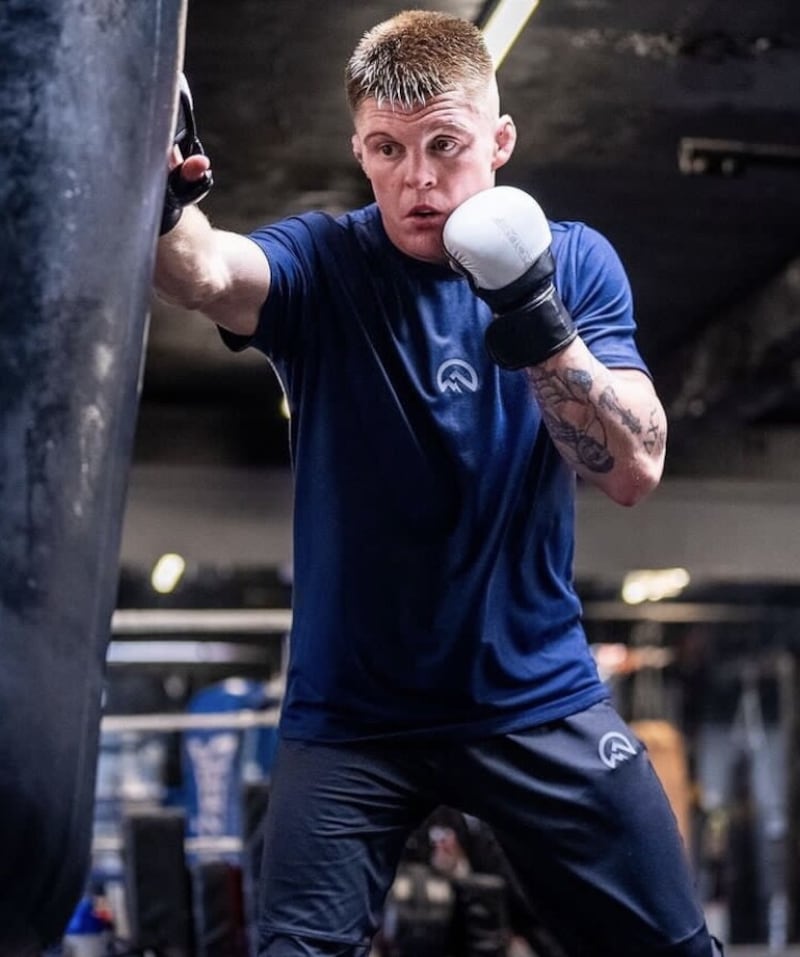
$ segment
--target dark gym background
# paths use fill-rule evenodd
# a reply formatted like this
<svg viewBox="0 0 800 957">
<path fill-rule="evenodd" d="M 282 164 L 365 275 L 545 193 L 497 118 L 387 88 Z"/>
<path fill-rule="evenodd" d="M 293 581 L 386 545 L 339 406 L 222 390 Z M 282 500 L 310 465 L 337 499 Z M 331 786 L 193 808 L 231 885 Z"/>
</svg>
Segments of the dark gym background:
<svg viewBox="0 0 800 957">
<path fill-rule="evenodd" d="M 667 720 L 685 736 L 689 777 L 684 789 L 698 874 L 711 919 L 722 923 L 734 943 L 758 945 L 752 953 L 780 953 L 800 932 L 800 796 L 796 769 L 800 752 L 796 709 L 800 608 L 800 5 L 786 0 L 542 0 L 499 73 L 503 108 L 515 117 L 521 135 L 515 156 L 500 180 L 533 191 L 552 219 L 584 219 L 608 235 L 626 263 L 635 294 L 641 343 L 670 416 L 670 437 L 665 482 L 652 499 L 630 512 L 614 508 L 590 490 L 580 489 L 577 574 L 590 633 L 629 718 Z M 171 689 L 176 709 L 191 690 L 229 674 L 278 675 L 291 591 L 291 499 L 286 431 L 277 384 L 263 359 L 228 354 L 209 323 L 154 301 L 122 548 L 122 570 L 110 673 L 116 687 L 143 680 Z M 203 207 L 217 225 L 239 231 L 312 206 L 335 211 L 369 200 L 366 184 L 351 157 L 341 78 L 344 60 L 361 31 L 401 7 L 388 1 L 321 3 L 310 0 L 190 0 L 185 67 L 193 90 L 201 139 L 215 166 L 216 185 Z M 634 569 L 686 568 L 689 583 L 674 597 L 630 605 L 620 598 L 625 575 Z M 160 596 L 149 583 L 152 566 L 165 551 L 184 555 L 187 568 L 173 592 Z M 440 0 L 417 4 L 480 19 L 492 3 Z M 138 695 L 139 711 L 166 706 Z M 221 609 L 238 613 L 222 623 L 213 617 Z"/>
</svg>

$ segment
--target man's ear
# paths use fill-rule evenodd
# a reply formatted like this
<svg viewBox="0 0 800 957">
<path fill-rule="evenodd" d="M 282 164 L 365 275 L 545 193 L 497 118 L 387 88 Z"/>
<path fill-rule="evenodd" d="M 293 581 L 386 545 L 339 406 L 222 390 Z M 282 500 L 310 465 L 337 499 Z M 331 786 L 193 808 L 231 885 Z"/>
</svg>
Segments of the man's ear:
<svg viewBox="0 0 800 957">
<path fill-rule="evenodd" d="M 360 139 L 357 133 L 353 133 L 351 139 L 351 147 L 354 157 L 365 173 L 363 159 L 363 152 Z"/>
<path fill-rule="evenodd" d="M 515 125 L 511 117 L 506 114 L 499 118 L 495 131 L 495 146 L 492 163 L 492 171 L 496 170 L 505 165 L 512 155 L 517 139 L 517 133 Z"/>
</svg>

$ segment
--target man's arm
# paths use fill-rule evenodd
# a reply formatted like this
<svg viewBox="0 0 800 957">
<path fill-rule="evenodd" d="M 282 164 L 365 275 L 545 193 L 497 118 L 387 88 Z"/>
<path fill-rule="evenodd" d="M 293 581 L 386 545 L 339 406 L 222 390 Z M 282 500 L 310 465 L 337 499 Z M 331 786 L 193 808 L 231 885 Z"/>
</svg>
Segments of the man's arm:
<svg viewBox="0 0 800 957">
<path fill-rule="evenodd" d="M 658 485 L 663 469 L 666 444 L 666 416 L 649 378 L 638 370 L 609 370 L 593 356 L 580 338 L 576 338 L 561 352 L 539 364 L 528 368 L 527 373 L 548 430 L 560 453 L 582 478 L 600 488 L 618 504 L 633 506 Z"/>
<path fill-rule="evenodd" d="M 199 311 L 221 326 L 239 335 L 248 336 L 255 332 L 261 308 L 269 293 L 270 275 L 268 261 L 257 245 L 247 237 L 213 228 L 206 217 L 196 206 L 190 205 L 184 209 L 177 224 L 159 239 L 155 265 L 154 282 L 157 294 L 166 301 L 190 309 Z M 209 159 L 202 154 L 186 158 L 180 173 L 189 181 L 198 180 L 209 170 Z M 173 166 L 180 163 L 180 155 L 172 157 Z"/>
<path fill-rule="evenodd" d="M 635 369 L 610 370 L 591 354 L 554 285 L 555 266 L 552 255 L 550 227 L 535 199 L 512 187 L 497 187 L 472 196 L 450 215 L 444 230 L 444 245 L 453 266 L 467 275 L 476 294 L 489 305 L 495 316 L 486 331 L 486 346 L 493 360 L 506 370 L 524 370 L 532 384 L 545 423 L 561 455 L 581 477 L 598 486 L 616 502 L 632 506 L 657 485 L 662 474 L 666 437 L 665 413 L 646 374 Z"/>
</svg>

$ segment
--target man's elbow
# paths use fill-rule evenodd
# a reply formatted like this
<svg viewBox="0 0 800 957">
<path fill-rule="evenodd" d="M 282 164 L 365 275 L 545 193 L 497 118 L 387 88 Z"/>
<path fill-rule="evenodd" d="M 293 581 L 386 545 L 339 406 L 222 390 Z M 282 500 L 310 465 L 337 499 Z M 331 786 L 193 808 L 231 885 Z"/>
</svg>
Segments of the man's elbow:
<svg viewBox="0 0 800 957">
<path fill-rule="evenodd" d="M 638 461 L 629 468 L 611 474 L 604 489 L 609 498 L 617 504 L 629 508 L 638 504 L 646 498 L 656 489 L 660 482 L 663 470 L 663 459 L 654 459 L 649 457 Z"/>
</svg>

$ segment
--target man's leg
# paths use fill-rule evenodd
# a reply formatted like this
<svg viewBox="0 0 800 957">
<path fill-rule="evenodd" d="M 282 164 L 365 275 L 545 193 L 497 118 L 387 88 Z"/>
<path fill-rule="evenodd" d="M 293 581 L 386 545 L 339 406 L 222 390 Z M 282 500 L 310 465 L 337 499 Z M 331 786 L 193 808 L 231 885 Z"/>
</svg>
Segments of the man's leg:
<svg viewBox="0 0 800 957">
<path fill-rule="evenodd" d="M 582 957 L 710 957 L 719 952 L 708 934 L 674 816 L 643 747 L 609 704 L 602 704 L 548 726 L 489 740 L 461 752 L 459 771 L 450 773 L 468 799 L 465 809 L 491 824 L 521 879 L 567 952 Z M 479 790 L 469 780 L 482 782 Z"/>
<path fill-rule="evenodd" d="M 432 808 L 422 796 L 427 770 L 415 761 L 413 749 L 359 745 L 331 746 L 282 741 L 274 767 L 264 841 L 264 856 L 260 876 L 259 957 L 358 957 L 367 953 L 381 917 L 382 906 L 408 835 Z"/>
</svg>

